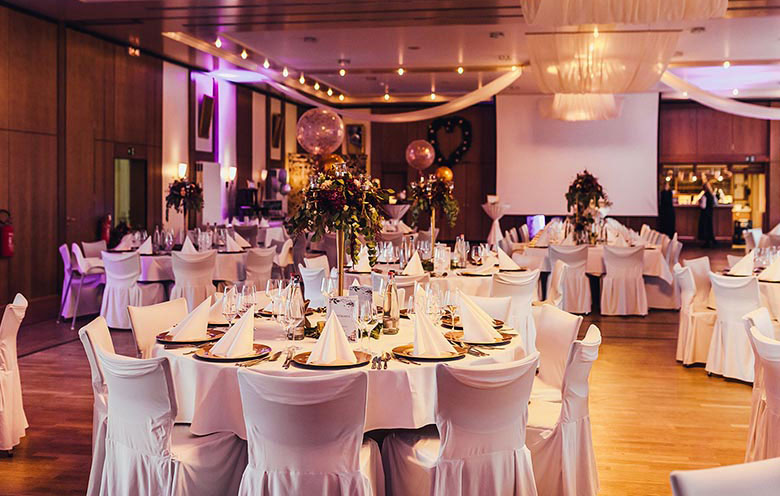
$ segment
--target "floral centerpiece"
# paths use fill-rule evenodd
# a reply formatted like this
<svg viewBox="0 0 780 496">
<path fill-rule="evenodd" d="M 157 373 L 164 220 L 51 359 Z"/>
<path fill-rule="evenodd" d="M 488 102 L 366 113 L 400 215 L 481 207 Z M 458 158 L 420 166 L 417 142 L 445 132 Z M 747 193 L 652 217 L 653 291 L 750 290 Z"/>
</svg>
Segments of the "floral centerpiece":
<svg viewBox="0 0 780 496">
<path fill-rule="evenodd" d="M 183 212 L 185 219 L 185 230 L 187 227 L 187 213 L 191 211 L 200 211 L 204 204 L 202 187 L 198 184 L 184 179 L 175 180 L 169 185 L 166 197 L 166 221 L 169 217 L 169 211 L 172 207 L 176 212 Z"/>
<path fill-rule="evenodd" d="M 431 246 L 435 245 L 435 235 L 436 211 L 440 210 L 446 219 L 450 227 L 454 227 L 459 213 L 459 205 L 454 196 L 454 182 L 438 175 L 430 174 L 427 179 L 422 175 L 418 181 L 410 183 L 407 196 L 411 206 L 409 211 L 411 216 L 411 223 L 416 228 L 421 214 L 430 215 L 431 221 Z"/>
<path fill-rule="evenodd" d="M 573 227 L 575 241 L 579 244 L 589 243 L 596 234 L 591 231 L 600 207 L 605 207 L 611 205 L 605 192 L 595 176 L 585 170 L 576 176 L 575 180 L 571 183 L 565 196 L 567 201 L 567 207 L 570 213 L 569 219 Z"/>
<path fill-rule="evenodd" d="M 342 166 L 335 166 L 327 170 L 314 173 L 310 178 L 309 183 L 301 192 L 301 200 L 298 210 L 284 222 L 286 229 L 292 237 L 309 232 L 313 234 L 312 241 L 318 241 L 327 233 L 335 233 L 337 237 L 337 245 L 339 260 L 339 292 L 343 291 L 343 271 L 345 251 L 356 264 L 359 251 L 358 236 L 362 237 L 368 249 L 370 259 L 373 264 L 377 257 L 376 238 L 382 228 L 383 213 L 382 206 L 393 192 L 380 187 L 379 181 L 363 174 L 354 174 Z"/>
</svg>

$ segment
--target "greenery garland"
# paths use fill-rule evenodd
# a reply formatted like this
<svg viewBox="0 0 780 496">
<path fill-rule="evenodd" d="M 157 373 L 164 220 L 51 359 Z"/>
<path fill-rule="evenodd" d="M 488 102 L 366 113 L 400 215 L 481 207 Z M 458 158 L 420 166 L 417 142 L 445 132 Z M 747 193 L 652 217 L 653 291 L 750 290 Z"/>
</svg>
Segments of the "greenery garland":
<svg viewBox="0 0 780 496">
<path fill-rule="evenodd" d="M 437 209 L 442 212 L 450 227 L 454 227 L 459 213 L 459 205 L 453 194 L 455 184 L 451 181 L 446 181 L 434 175 L 430 175 L 428 178 L 422 177 L 417 181 L 410 183 L 407 194 L 408 201 L 411 203 L 410 210 L 411 220 L 412 226 L 416 227 L 421 213 L 429 217 L 433 210 Z"/>
</svg>

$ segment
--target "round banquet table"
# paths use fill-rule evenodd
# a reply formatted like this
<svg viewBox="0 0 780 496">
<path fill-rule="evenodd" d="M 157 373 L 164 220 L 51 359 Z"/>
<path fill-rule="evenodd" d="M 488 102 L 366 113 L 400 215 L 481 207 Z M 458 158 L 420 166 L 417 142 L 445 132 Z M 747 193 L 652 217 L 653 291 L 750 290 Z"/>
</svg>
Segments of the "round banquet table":
<svg viewBox="0 0 780 496">
<path fill-rule="evenodd" d="M 456 269 L 448 272 L 446 277 L 435 277 L 431 275 L 430 280 L 431 284 L 443 290 L 453 290 L 458 289 L 468 296 L 480 296 L 485 297 L 490 295 L 492 280 L 492 275 L 480 276 L 468 276 L 460 275 L 460 269 Z M 360 285 L 368 286 L 372 284 L 370 273 L 351 273 L 347 270 L 345 273 L 345 287 L 349 287 L 356 278 Z M 400 275 L 400 267 L 396 264 L 380 264 L 376 265 L 385 276 L 388 270 L 393 269 Z"/>
<path fill-rule="evenodd" d="M 231 432 L 246 440 L 246 432 L 237 375 L 238 367 L 233 363 L 206 362 L 184 354 L 193 348 L 166 349 L 158 343 L 153 350 L 154 356 L 164 356 L 170 359 L 178 406 L 177 422 L 190 423 L 190 431 L 196 435 L 205 435 L 217 432 Z M 422 362 L 418 365 L 405 364 L 391 359 L 386 370 L 371 370 L 370 365 L 348 370 L 364 370 L 368 372 L 368 386 L 365 431 L 379 429 L 418 428 L 434 423 L 435 369 L 436 362 Z M 255 322 L 255 341 L 270 346 L 273 351 L 285 350 L 288 342 L 282 338 L 281 326 L 267 319 L 259 318 Z M 399 333 L 395 335 L 382 335 L 379 340 L 371 339 L 371 346 L 374 353 L 391 350 L 396 346 L 413 342 L 413 325 L 410 320 L 402 318 Z M 291 365 L 289 369 L 282 369 L 284 351 L 278 361 L 272 362 L 265 361 L 253 366 L 254 370 L 293 375 L 338 374 L 346 370 L 308 370 Z M 510 344 L 489 352 L 490 356 L 479 358 L 469 355 L 447 363 L 466 365 L 488 358 L 504 362 L 513 359 L 517 349 L 523 347 L 519 337 L 515 336 Z M 312 350 L 317 340 L 308 337 L 296 342 L 298 353 Z M 323 314 L 317 314 L 312 321 L 323 320 Z"/>
<path fill-rule="evenodd" d="M 140 257 L 141 263 L 141 275 L 138 280 L 141 282 L 154 282 L 173 281 L 174 277 L 172 267 L 172 256 L 168 254 L 166 255 L 143 255 Z M 237 281 L 245 279 L 246 252 L 240 253 L 218 253 L 216 257 L 215 269 L 212 279 L 216 281 Z"/>
</svg>

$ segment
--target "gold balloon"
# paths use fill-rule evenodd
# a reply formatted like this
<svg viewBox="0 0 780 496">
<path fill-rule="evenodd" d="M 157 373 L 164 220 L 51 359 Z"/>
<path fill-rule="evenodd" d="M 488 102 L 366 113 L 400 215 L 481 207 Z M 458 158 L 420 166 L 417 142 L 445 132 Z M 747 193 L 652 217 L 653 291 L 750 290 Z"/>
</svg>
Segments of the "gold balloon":
<svg viewBox="0 0 780 496">
<path fill-rule="evenodd" d="M 321 161 L 322 169 L 323 171 L 327 171 L 331 169 L 335 165 L 344 164 L 346 159 L 337 154 L 331 154 L 323 157 Z"/>
<path fill-rule="evenodd" d="M 444 181 L 449 182 L 453 180 L 454 176 L 453 171 L 449 167 L 445 166 L 440 166 L 436 171 L 436 176 L 440 179 Z"/>
</svg>

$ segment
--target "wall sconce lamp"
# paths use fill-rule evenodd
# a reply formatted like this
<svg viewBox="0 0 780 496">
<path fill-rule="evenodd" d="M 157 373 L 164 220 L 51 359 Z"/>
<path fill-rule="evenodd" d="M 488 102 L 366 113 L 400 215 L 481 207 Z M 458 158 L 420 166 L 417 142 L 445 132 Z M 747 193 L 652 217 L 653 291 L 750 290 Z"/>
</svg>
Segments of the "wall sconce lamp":
<svg viewBox="0 0 780 496">
<path fill-rule="evenodd" d="M 232 166 L 228 168 L 228 181 L 226 181 L 226 188 L 228 188 L 230 184 L 231 183 L 235 181 L 237 174 L 237 168 L 234 166 Z"/>
<path fill-rule="evenodd" d="M 182 162 L 178 164 L 178 176 L 180 179 L 184 179 L 187 175 L 188 168 L 188 164 L 183 162 Z"/>
</svg>

